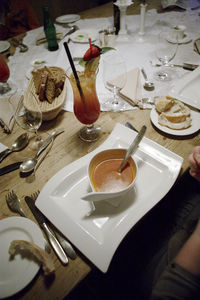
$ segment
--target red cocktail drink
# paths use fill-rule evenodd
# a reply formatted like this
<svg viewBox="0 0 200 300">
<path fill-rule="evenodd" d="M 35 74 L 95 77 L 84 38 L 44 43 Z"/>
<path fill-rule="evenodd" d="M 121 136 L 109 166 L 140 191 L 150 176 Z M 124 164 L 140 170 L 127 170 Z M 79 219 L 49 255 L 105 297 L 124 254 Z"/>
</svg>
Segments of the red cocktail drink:
<svg viewBox="0 0 200 300">
<path fill-rule="evenodd" d="M 7 64 L 2 55 L 0 53 L 0 82 L 4 83 L 7 82 L 8 79 L 10 75 L 10 72 Z"/>
<path fill-rule="evenodd" d="M 10 71 L 8 66 L 3 56 L 0 53 L 0 97 L 8 97 L 13 94 L 16 90 L 16 88 L 14 84 L 10 83 L 8 83 L 8 80 L 10 76 Z"/>
<path fill-rule="evenodd" d="M 80 136 L 83 140 L 88 141 L 93 141 L 97 139 L 99 134 L 99 130 L 95 129 L 93 124 L 98 118 L 100 114 L 100 104 L 96 92 L 96 72 L 91 71 L 83 72 L 85 71 L 77 72 L 78 74 L 81 90 L 79 89 L 77 83 L 71 70 L 69 70 L 68 75 L 73 91 L 74 99 L 74 113 L 76 117 L 79 121 L 87 126 L 80 131 Z"/>
</svg>

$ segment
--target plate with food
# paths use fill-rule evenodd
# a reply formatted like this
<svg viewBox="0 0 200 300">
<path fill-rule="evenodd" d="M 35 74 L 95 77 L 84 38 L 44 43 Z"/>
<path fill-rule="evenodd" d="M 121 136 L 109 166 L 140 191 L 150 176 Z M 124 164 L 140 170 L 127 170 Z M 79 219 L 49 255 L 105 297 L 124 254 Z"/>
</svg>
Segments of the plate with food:
<svg viewBox="0 0 200 300">
<path fill-rule="evenodd" d="M 1 53 L 9 49 L 10 45 L 11 44 L 7 41 L 0 41 L 0 53 Z"/>
<path fill-rule="evenodd" d="M 196 132 L 200 129 L 200 113 L 191 109 L 186 105 L 180 101 L 174 98 L 167 96 L 157 97 L 154 108 L 152 108 L 150 116 L 152 123 L 159 129 L 164 132 L 168 134 L 179 136 L 183 136 L 192 134 Z"/>
<path fill-rule="evenodd" d="M 35 276 L 39 270 L 40 266 L 36 261 L 20 254 L 20 252 L 13 256 L 9 254 L 9 248 L 11 251 L 11 243 L 15 240 L 21 240 L 33 243 L 38 246 L 42 249 L 44 249 L 44 239 L 41 231 L 35 223 L 29 219 L 15 216 L 17 217 L 11 217 L 0 220 L 0 263 L 1 267 L 0 278 L 0 299 L 5 298 L 13 295 L 25 287 Z"/>
<path fill-rule="evenodd" d="M 84 197 L 87 193 L 92 193 L 88 172 L 88 168 L 90 163 L 97 153 L 110 149 L 127 149 L 138 133 L 118 123 L 104 143 L 103 143 L 93 151 L 69 164 L 62 169 L 49 180 L 41 191 L 36 201 L 36 205 L 42 212 L 87 258 L 103 272 L 107 271 L 113 256 L 116 250 L 124 237 L 139 220 L 163 198 L 170 189 L 176 180 L 181 168 L 183 160 L 181 157 L 149 139 L 144 137 L 136 151 L 133 158 L 138 167 L 137 174 L 132 188 L 127 193 L 125 198 L 123 194 L 117 198 L 106 201 L 102 200 L 96 202 L 86 201 Z M 112 200 L 117 200 L 117 202 L 107 203 Z"/>
<path fill-rule="evenodd" d="M 42 112 L 42 116 L 43 120 L 50 120 L 55 118 L 62 109 L 66 98 L 67 83 L 65 71 L 62 68 L 54 66 L 45 66 L 42 68 L 32 70 L 31 75 L 28 86 L 25 92 L 24 97 L 24 105 L 29 109 L 34 109 L 33 104 L 31 100 L 34 95 L 38 101 L 40 108 Z"/>
<path fill-rule="evenodd" d="M 73 42 L 78 43 L 88 43 L 88 39 L 91 38 L 91 42 L 94 42 L 97 38 L 97 33 L 95 31 L 89 30 L 78 30 L 76 31 L 70 35 L 70 38 Z"/>
<path fill-rule="evenodd" d="M 66 24 L 75 22 L 79 20 L 80 19 L 80 15 L 76 14 L 66 14 L 68 15 L 63 15 L 56 18 L 56 22 L 62 24 Z"/>
</svg>

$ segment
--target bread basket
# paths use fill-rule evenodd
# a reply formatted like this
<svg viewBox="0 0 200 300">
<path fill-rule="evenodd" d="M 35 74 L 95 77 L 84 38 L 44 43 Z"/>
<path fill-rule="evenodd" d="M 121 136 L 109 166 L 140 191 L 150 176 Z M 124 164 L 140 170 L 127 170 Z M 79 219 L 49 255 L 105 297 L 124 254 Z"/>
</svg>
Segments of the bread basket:
<svg viewBox="0 0 200 300">
<path fill-rule="evenodd" d="M 36 93 L 35 87 L 33 79 L 33 76 L 31 76 L 27 89 L 25 90 L 24 97 L 24 105 L 27 109 L 34 110 L 34 105 L 32 100 L 33 96 L 34 95 L 37 100 L 39 105 L 42 112 L 42 119 L 45 120 L 51 120 L 55 118 L 59 113 L 62 109 L 66 96 L 67 84 L 67 80 L 65 79 L 64 85 L 61 94 L 57 97 L 56 97 L 52 103 L 49 103 L 46 99 L 45 101 L 41 101 L 40 102 L 39 97 Z M 52 66 L 53 67 L 49 67 L 53 73 L 55 73 L 59 71 L 59 70 L 63 72 L 64 70 L 58 67 Z"/>
</svg>

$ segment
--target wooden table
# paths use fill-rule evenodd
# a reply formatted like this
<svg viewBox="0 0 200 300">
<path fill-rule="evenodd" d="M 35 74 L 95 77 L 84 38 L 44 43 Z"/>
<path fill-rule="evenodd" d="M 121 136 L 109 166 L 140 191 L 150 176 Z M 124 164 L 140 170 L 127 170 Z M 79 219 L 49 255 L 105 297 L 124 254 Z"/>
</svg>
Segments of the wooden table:
<svg viewBox="0 0 200 300">
<path fill-rule="evenodd" d="M 93 150 L 101 144 L 109 135 L 117 122 L 124 124 L 128 120 L 139 130 L 144 123 L 147 127 L 146 137 L 152 140 L 183 157 L 184 160 L 180 176 L 188 169 L 188 156 L 192 151 L 194 147 L 200 143 L 200 137 L 199 133 L 188 137 L 174 137 L 163 134 L 153 127 L 150 120 L 150 110 L 135 110 L 118 113 L 110 112 L 101 113 L 98 123 L 102 126 L 102 135 L 98 141 L 90 144 L 83 142 L 78 138 L 77 133 L 82 126 L 75 117 L 73 113 L 67 112 L 61 112 L 55 120 L 43 123 L 39 131 L 42 136 L 47 132 L 51 132 L 55 128 L 64 127 L 66 131 L 56 138 L 52 149 L 46 158 L 36 172 L 35 180 L 31 182 L 26 178 L 19 177 L 19 170 L 10 173 L 0 177 L 0 218 L 2 219 L 7 217 L 16 215 L 9 210 L 6 204 L 5 196 L 9 190 L 13 189 L 21 199 L 23 208 L 30 219 L 35 220 L 25 202 L 23 197 L 32 193 L 39 189 L 41 190 L 48 180 L 63 167 Z M 91 271 L 92 265 L 89 261 L 78 252 L 78 256 L 76 260 L 70 260 L 68 266 L 62 266 L 52 251 L 52 255 L 56 268 L 54 280 L 47 284 L 41 270 L 34 279 L 23 291 L 19 292 L 17 299 L 62 299 Z M 90 17 L 93 11 L 96 15 L 92 14 L 92 17 L 101 16 L 107 16 L 107 12 L 112 13 L 112 7 L 110 3 L 79 14 L 83 17 Z M 10 147 L 15 138 L 23 132 L 16 124 L 11 135 L 5 134 L 0 128 L 0 142 Z M 21 160 L 22 156 L 27 157 L 31 150 L 28 146 L 25 150 L 11 154 L 1 164 L 2 167 L 8 164 Z"/>
</svg>

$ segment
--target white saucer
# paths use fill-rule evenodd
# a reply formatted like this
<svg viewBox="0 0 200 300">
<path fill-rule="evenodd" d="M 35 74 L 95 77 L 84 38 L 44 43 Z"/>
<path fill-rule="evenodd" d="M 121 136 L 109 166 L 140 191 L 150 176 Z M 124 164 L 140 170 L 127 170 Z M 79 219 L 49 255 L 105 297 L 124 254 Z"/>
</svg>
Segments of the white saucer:
<svg viewBox="0 0 200 300">
<path fill-rule="evenodd" d="M 56 22 L 62 24 L 72 23 L 78 21 L 80 18 L 80 16 L 76 14 L 70 14 L 66 15 L 63 15 L 56 18 Z"/>
<path fill-rule="evenodd" d="M 193 40 L 192 39 L 192 38 L 190 34 L 191 33 L 185 33 L 184 38 L 178 41 L 178 44 L 183 44 L 188 43 Z M 171 43 L 177 43 L 176 39 L 175 39 L 172 37 L 168 37 L 168 39 L 167 40 Z"/>
<path fill-rule="evenodd" d="M 25 240 L 33 243 L 44 249 L 44 240 L 43 235 L 40 229 L 34 222 L 27 218 L 19 217 L 11 217 L 0 220 L 0 263 L 1 267 L 0 278 L 0 298 L 2 299 L 13 295 L 23 289 L 34 278 L 38 271 L 41 266 L 34 261 L 23 257 L 19 254 L 15 255 L 14 259 L 11 259 L 8 251 L 10 244 L 13 240 Z"/>
<path fill-rule="evenodd" d="M 89 30 L 78 30 L 76 31 L 70 35 L 70 38 L 73 42 L 78 43 L 88 43 L 88 39 L 91 38 L 92 43 L 93 42 L 97 39 L 97 35 L 95 31 Z"/>
<path fill-rule="evenodd" d="M 192 125 L 188 128 L 180 130 L 176 130 L 163 126 L 158 123 L 158 114 L 155 108 L 156 107 L 152 108 L 150 116 L 152 123 L 160 130 L 168 134 L 176 136 L 186 136 L 192 134 L 196 132 L 200 129 L 200 113 L 197 112 L 192 110 L 191 111 Z"/>
<path fill-rule="evenodd" d="M 7 50 L 8 48 L 9 50 L 10 44 L 10 43 L 6 41 L 0 41 L 0 53 L 1 53 Z"/>
</svg>

